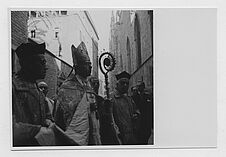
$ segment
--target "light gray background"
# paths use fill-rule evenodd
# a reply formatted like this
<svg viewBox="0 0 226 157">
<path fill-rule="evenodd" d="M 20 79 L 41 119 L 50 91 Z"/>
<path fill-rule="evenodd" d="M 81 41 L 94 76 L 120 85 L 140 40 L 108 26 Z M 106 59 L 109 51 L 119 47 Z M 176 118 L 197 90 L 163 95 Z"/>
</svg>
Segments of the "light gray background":
<svg viewBox="0 0 226 157">
<path fill-rule="evenodd" d="M 41 0 L 37 1 L 15 0 L 5 1 L 1 3 L 0 22 L 1 37 L 0 40 L 2 53 L 1 51 L 0 56 L 1 60 L 0 64 L 2 75 L 1 73 L 0 86 L 1 103 L 0 126 L 0 130 L 1 134 L 0 139 L 0 152 L 5 156 L 38 156 L 78 156 L 94 156 L 103 157 L 107 155 L 110 156 L 128 156 L 126 155 L 135 156 L 156 156 L 179 157 L 196 156 L 201 157 L 226 156 L 226 136 L 225 132 L 226 126 L 226 110 L 225 106 L 226 98 L 225 94 L 226 90 L 226 69 L 225 71 L 226 63 L 225 53 L 226 47 L 225 43 L 226 39 L 226 19 L 225 21 L 226 13 L 226 3 L 222 0 L 215 1 L 213 0 L 189 0 L 191 1 L 183 0 L 174 0 L 170 1 L 158 0 L 154 0 L 150 1 L 142 0 L 137 1 L 133 0 L 126 0 L 122 1 L 118 0 L 106 1 L 101 1 L 77 0 L 51 1 Z M 16 7 L 14 6 L 26 7 L 42 7 L 46 6 L 51 7 L 89 7 L 93 8 L 98 7 L 116 7 L 114 8 L 122 7 L 126 8 L 131 7 L 146 7 L 150 8 L 167 7 L 165 8 L 174 7 L 214 7 L 218 7 L 218 26 L 217 24 L 218 35 L 217 72 L 217 91 L 218 93 L 217 98 L 218 102 L 217 107 L 218 127 L 217 134 L 217 148 L 211 149 L 161 149 L 129 150 L 94 151 L 74 151 L 70 150 L 60 151 L 55 150 L 51 151 L 20 152 L 10 152 L 10 137 L 9 130 L 10 126 L 9 124 L 10 120 L 9 99 L 10 101 L 9 86 L 10 82 L 9 77 L 10 74 L 8 68 L 10 59 L 8 54 L 9 50 L 8 22 L 7 11 L 7 7 Z M 178 84 L 171 89 L 175 93 L 176 89 L 181 89 L 180 85 L 184 86 L 183 82 L 188 82 L 183 79 L 181 84 L 177 79 L 171 81 Z M 169 112 L 171 116 L 163 115 L 164 120 L 158 119 L 165 122 L 166 118 L 172 116 L 172 113 L 177 115 L 174 117 L 179 117 L 180 114 L 185 113 L 183 108 L 181 112 Z M 185 122 L 183 117 L 179 119 L 175 120 L 182 124 Z M 182 99 L 188 96 L 183 96 L 178 102 L 187 101 Z M 201 113 L 197 115 L 195 111 L 195 116 L 202 117 Z M 171 102 L 176 102 L 172 99 L 167 99 Z M 174 123 L 172 130 L 174 130 L 176 125 Z M 200 67 L 195 68 L 202 68 L 202 63 L 200 63 Z M 197 92 L 195 89 L 189 92 Z M 186 128 L 184 123 L 182 130 Z M 186 64 L 182 62 L 182 67 Z M 182 75 L 187 75 L 182 71 Z M 182 137 L 178 133 L 178 137 Z M 180 76 L 181 77 L 186 79 L 186 77 Z M 155 91 L 157 92 L 161 93 L 161 91 Z M 169 58 L 173 58 L 173 55 Z M 169 88 L 172 85 L 168 85 Z M 167 89 L 168 93 L 170 89 Z"/>
<path fill-rule="evenodd" d="M 155 142 L 156 146 L 173 147 L 183 147 L 190 146 L 194 147 L 209 146 L 216 146 L 217 140 L 217 57 L 217 9 L 181 9 L 176 8 L 172 9 L 154 9 L 154 72 L 155 105 Z"/>
</svg>

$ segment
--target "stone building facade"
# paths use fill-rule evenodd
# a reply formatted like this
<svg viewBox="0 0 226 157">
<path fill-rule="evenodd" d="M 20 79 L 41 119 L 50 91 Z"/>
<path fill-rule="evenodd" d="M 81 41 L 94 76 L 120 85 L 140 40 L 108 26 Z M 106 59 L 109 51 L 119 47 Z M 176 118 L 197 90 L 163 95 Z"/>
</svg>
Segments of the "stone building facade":
<svg viewBox="0 0 226 157">
<path fill-rule="evenodd" d="M 125 70 L 125 71 L 129 72 L 132 76 L 130 80 L 130 87 L 137 85 L 137 82 L 142 80 L 145 84 L 147 88 L 152 92 L 153 86 L 153 11 L 149 10 L 125 10 L 119 11 L 112 11 L 111 23 L 111 27 L 109 49 L 114 55 L 116 59 L 116 66 L 115 70 L 111 74 L 112 76 L 110 82 L 111 92 L 115 87 L 116 78 L 113 75 Z"/>
<path fill-rule="evenodd" d="M 48 97 L 53 98 L 57 92 L 57 89 L 60 85 L 69 75 L 72 69 L 73 63 L 71 49 L 72 44 L 76 47 L 83 41 L 86 45 L 91 60 L 92 66 L 92 75 L 98 77 L 98 66 L 97 62 L 98 54 L 98 42 L 99 38 L 96 29 L 92 20 L 88 12 L 86 11 L 76 11 L 57 10 L 53 11 L 29 11 L 28 30 L 28 37 L 33 41 L 39 43 L 45 42 L 47 51 L 46 55 L 47 63 L 47 68 L 48 68 L 45 80 L 44 80 L 49 86 L 49 90 Z"/>
<path fill-rule="evenodd" d="M 48 69 L 44 80 L 49 86 L 49 92 L 47 96 L 51 98 L 55 97 L 57 90 L 58 86 L 67 78 L 71 71 L 73 65 L 72 61 L 71 46 L 73 44 L 77 47 L 82 41 L 86 44 L 92 64 L 93 68 L 92 75 L 98 77 L 98 42 L 99 38 L 96 29 L 92 20 L 88 12 L 86 11 L 68 11 L 64 10 L 46 11 L 32 11 L 11 11 L 11 29 L 12 67 L 12 74 L 15 74 L 20 68 L 17 57 L 15 53 L 15 49 L 22 43 L 31 42 L 41 43 L 46 42 L 46 52 L 45 56 L 47 61 L 47 67 Z"/>
<path fill-rule="evenodd" d="M 45 42 L 47 50 L 48 50 L 72 66 L 73 66 L 72 56 L 71 52 L 71 48 L 72 44 L 76 47 L 83 41 L 86 45 L 92 63 L 93 65 L 93 60 L 98 54 L 98 43 L 99 37 L 93 22 L 88 12 L 89 11 L 70 11 L 62 10 L 56 11 L 30 11 L 28 23 L 28 37 L 37 42 Z M 93 68 L 93 73 L 97 71 L 97 69 Z"/>
</svg>

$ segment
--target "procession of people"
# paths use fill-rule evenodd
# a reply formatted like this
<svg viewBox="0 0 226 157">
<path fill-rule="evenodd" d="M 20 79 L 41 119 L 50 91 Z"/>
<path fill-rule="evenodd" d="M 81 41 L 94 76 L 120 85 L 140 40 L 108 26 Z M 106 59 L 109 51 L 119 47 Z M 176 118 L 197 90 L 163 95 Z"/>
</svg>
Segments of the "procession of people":
<svg viewBox="0 0 226 157">
<path fill-rule="evenodd" d="M 146 90 L 144 82 L 140 81 L 131 90 L 131 94 L 129 94 L 129 82 L 131 75 L 125 71 L 120 72 L 115 76 L 117 81 L 116 86 L 113 93 L 111 93 L 109 98 L 105 98 L 99 95 L 98 91 L 99 87 L 99 79 L 91 75 L 92 66 L 85 43 L 81 42 L 77 47 L 71 45 L 73 64 L 73 69 L 76 73 L 66 79 L 61 85 L 58 90 L 56 98 L 53 100 L 47 97 L 48 90 L 48 86 L 44 81 L 38 82 L 39 79 L 44 79 L 46 74 L 45 43 L 41 44 L 33 43 L 26 43 L 22 44 L 15 50 L 18 57 L 21 69 L 13 76 L 12 83 L 12 95 L 13 137 L 13 146 L 76 146 L 99 145 L 140 145 L 153 144 L 153 96 Z"/>
</svg>

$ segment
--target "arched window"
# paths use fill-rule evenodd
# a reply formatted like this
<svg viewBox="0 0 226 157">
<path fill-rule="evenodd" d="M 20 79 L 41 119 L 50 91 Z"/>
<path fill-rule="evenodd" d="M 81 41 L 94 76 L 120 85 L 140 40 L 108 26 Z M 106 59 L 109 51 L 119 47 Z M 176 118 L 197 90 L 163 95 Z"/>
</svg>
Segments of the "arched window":
<svg viewBox="0 0 226 157">
<path fill-rule="evenodd" d="M 67 15 L 67 11 L 61 11 L 61 15 Z"/>
<path fill-rule="evenodd" d="M 135 41 L 136 51 L 136 55 L 137 67 L 138 69 L 141 64 L 141 46 L 140 31 L 140 27 L 139 20 L 137 15 L 135 15 L 135 20 L 134 33 Z"/>
<path fill-rule="evenodd" d="M 127 51 L 127 60 L 128 62 L 127 61 L 128 67 L 128 72 L 131 73 L 131 54 L 130 41 L 128 37 L 127 38 L 127 47 L 126 45 Z"/>
<path fill-rule="evenodd" d="M 35 32 L 36 34 L 35 30 L 31 30 L 31 38 L 35 38 L 35 34 L 36 36 Z"/>
</svg>

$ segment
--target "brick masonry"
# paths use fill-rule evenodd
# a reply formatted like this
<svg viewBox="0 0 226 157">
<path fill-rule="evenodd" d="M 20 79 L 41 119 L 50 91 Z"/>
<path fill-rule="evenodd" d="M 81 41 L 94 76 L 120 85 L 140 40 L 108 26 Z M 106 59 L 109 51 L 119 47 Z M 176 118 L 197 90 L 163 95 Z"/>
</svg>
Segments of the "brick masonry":
<svg viewBox="0 0 226 157">
<path fill-rule="evenodd" d="M 11 11 L 11 36 L 12 48 L 14 49 L 20 45 L 22 43 L 27 42 L 27 35 L 28 37 L 27 30 L 28 13 L 27 11 Z"/>
<path fill-rule="evenodd" d="M 12 70 L 12 74 L 14 74 L 20 67 L 18 61 L 18 59 L 15 53 L 15 49 L 21 44 L 25 42 L 27 42 L 27 30 L 28 12 L 26 11 L 11 11 L 11 55 L 12 61 L 11 59 Z"/>
</svg>

